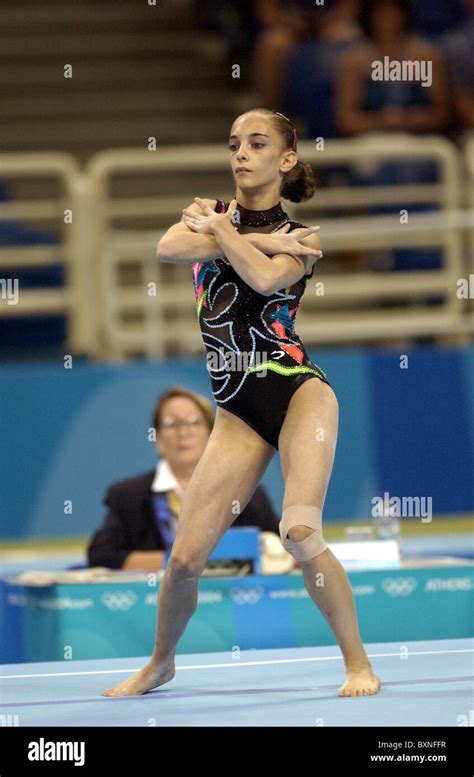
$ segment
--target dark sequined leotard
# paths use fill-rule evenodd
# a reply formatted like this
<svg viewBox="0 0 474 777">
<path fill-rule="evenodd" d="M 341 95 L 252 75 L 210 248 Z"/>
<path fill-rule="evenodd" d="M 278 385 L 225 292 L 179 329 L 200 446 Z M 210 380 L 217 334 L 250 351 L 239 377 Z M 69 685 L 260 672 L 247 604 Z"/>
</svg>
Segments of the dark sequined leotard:
<svg viewBox="0 0 474 777">
<path fill-rule="evenodd" d="M 305 380 L 316 377 L 330 385 L 325 373 L 309 359 L 302 342 L 294 329 L 296 315 L 306 286 L 313 273 L 303 275 L 295 284 L 266 296 L 257 292 L 243 281 L 225 256 L 213 260 L 195 261 L 192 266 L 198 317 L 207 354 L 207 366 L 216 403 L 241 418 L 278 450 L 278 439 L 291 397 L 296 390 Z M 272 233 L 289 221 L 290 231 L 303 225 L 291 220 L 278 203 L 270 209 L 257 211 L 249 210 L 238 204 L 239 218 L 234 221 L 239 233 L 262 231 Z M 218 200 L 214 210 L 225 213 L 229 204 Z"/>
</svg>

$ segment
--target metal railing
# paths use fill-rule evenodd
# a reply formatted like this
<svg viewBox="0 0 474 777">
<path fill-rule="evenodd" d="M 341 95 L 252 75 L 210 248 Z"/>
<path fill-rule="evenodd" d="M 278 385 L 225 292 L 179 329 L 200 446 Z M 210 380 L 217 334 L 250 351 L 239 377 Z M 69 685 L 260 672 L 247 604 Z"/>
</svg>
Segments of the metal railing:
<svg viewBox="0 0 474 777">
<path fill-rule="evenodd" d="M 31 315 L 35 312 L 65 312 L 70 323 L 68 347 L 97 358 L 124 359 L 135 353 L 157 359 L 165 355 L 198 353 L 202 350 L 189 265 L 161 264 L 156 258 L 156 245 L 168 226 L 180 219 L 181 210 L 197 194 L 211 197 L 217 176 L 232 184 L 226 152 L 220 145 L 161 148 L 153 152 L 133 149 L 108 150 L 95 155 L 81 173 L 72 157 L 62 154 L 0 155 L 0 176 L 47 174 L 60 176 L 65 192 L 61 200 L 0 203 L 0 218 L 35 219 L 62 217 L 66 208 L 73 210 L 72 224 L 63 224 L 60 248 L 28 246 L 0 250 L 0 267 L 51 260 L 53 253 L 63 256 L 68 272 L 66 289 L 24 291 L 16 311 L 0 304 L 0 315 Z M 473 331 L 472 313 L 457 293 L 457 281 L 469 272 L 468 247 L 473 245 L 472 195 L 465 182 L 459 149 L 444 137 L 379 136 L 329 141 L 321 151 L 310 141 L 299 142 L 299 155 L 316 169 L 375 164 L 388 161 L 407 162 L 425 160 L 437 166 L 437 182 L 382 186 L 332 186 L 318 190 L 312 201 L 298 205 L 285 202 L 285 211 L 303 223 L 320 223 L 325 256 L 308 285 L 296 329 L 307 344 L 385 340 L 426 336 L 460 338 Z M 439 249 L 442 257 L 441 269 L 386 272 L 366 270 L 337 272 L 331 271 L 341 252 L 423 248 Z M 165 178 L 194 175 L 199 172 L 200 192 L 188 188 L 185 194 L 141 195 L 147 188 L 139 178 L 160 182 Z M 402 203 L 410 215 L 404 224 L 397 215 L 371 215 L 374 206 L 396 206 Z M 128 176 L 141 196 L 117 196 L 116 178 Z M 473 138 L 465 146 L 466 163 L 474 182 Z M 434 209 L 426 213 L 409 212 L 414 204 Z M 236 190 L 218 191 L 220 197 L 230 201 Z M 143 226 L 147 221 L 167 225 L 158 230 Z M 429 295 L 438 297 L 439 304 L 426 304 Z M 130 228 L 130 220 L 141 226 Z M 343 214 L 334 218 L 334 209 Z"/>
<path fill-rule="evenodd" d="M 467 173 L 466 180 L 466 189 L 465 200 L 470 210 L 471 218 L 469 238 L 470 251 L 469 251 L 470 261 L 468 265 L 468 271 L 474 275 L 474 219 L 471 217 L 474 212 L 474 130 L 466 136 L 464 143 L 464 161 Z"/>
<path fill-rule="evenodd" d="M 328 142 L 323 152 L 307 141 L 299 144 L 300 157 L 317 168 L 391 160 L 408 161 L 429 160 L 438 167 L 437 183 L 381 186 L 334 187 L 320 191 L 311 202 L 297 206 L 285 202 L 285 209 L 303 223 L 321 223 L 323 244 L 326 256 L 350 249 L 437 248 L 442 251 L 442 267 L 438 270 L 421 271 L 326 273 L 322 264 L 316 280 L 324 282 L 324 295 L 314 294 L 314 281 L 308 287 L 296 329 L 307 343 L 336 342 L 423 336 L 463 335 L 473 323 L 465 316 L 463 301 L 456 295 L 457 281 L 464 273 L 463 235 L 469 224 L 469 213 L 460 212 L 462 193 L 459 153 L 454 145 L 444 138 L 400 135 L 389 139 L 379 136 Z M 112 228 L 111 223 L 131 214 L 145 216 L 153 213 L 171 224 L 179 220 L 181 208 L 197 193 L 189 191 L 189 197 L 163 197 L 115 200 L 107 196 L 113 176 L 121 174 L 144 172 L 171 176 L 181 173 L 226 171 L 228 164 L 225 153 L 219 146 L 160 149 L 155 153 L 118 150 L 96 155 L 91 161 L 88 171 L 98 196 L 96 204 L 97 250 L 107 268 L 107 284 L 102 293 L 107 297 L 106 339 L 117 356 L 136 350 L 155 357 L 173 352 L 194 353 L 201 348 L 199 331 L 195 323 L 194 295 L 188 291 L 190 280 L 190 266 L 178 266 L 171 282 L 166 282 L 163 266 L 153 266 L 156 243 L 164 231 L 151 232 L 148 245 L 145 234 Z M 402 224 L 397 216 L 347 216 L 337 219 L 324 217 L 324 213 L 337 207 L 349 213 L 376 205 L 393 205 L 402 201 L 408 209 L 415 203 L 438 208 L 433 214 L 410 214 L 408 224 Z M 117 267 L 125 261 L 137 263 L 158 286 L 158 299 L 145 295 L 143 287 L 133 291 L 119 287 Z M 142 310 L 141 323 L 124 323 L 123 315 Z M 443 297 L 437 306 L 423 304 L 429 294 Z M 388 300 L 394 303 L 399 299 L 398 309 L 384 307 Z M 230 190 L 219 195 L 229 200 L 234 193 Z M 374 306 L 361 311 L 361 303 Z"/>
<path fill-rule="evenodd" d="M 91 337 L 87 315 L 87 299 L 90 280 L 80 259 L 84 209 L 79 190 L 80 173 L 77 162 L 71 155 L 63 153 L 23 153 L 0 155 L 0 176 L 9 179 L 28 178 L 28 183 L 34 185 L 35 179 L 46 179 L 56 182 L 60 193 L 56 196 L 6 201 L 0 202 L 0 224 L 15 222 L 34 223 L 36 228 L 43 226 L 50 233 L 52 224 L 59 237 L 56 244 L 43 244 L 0 246 L 0 278 L 14 280 L 16 270 L 44 267 L 54 264 L 61 264 L 65 270 L 66 283 L 64 287 L 22 288 L 20 284 L 17 303 L 13 304 L 0 297 L 0 317 L 17 317 L 64 314 L 68 324 L 68 349 L 72 351 L 87 351 Z"/>
</svg>

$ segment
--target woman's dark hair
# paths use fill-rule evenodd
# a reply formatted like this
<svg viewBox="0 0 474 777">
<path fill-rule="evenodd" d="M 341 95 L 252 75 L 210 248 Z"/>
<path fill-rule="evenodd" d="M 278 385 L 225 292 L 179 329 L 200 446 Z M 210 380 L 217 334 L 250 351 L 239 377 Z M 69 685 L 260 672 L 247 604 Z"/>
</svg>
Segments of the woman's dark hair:
<svg viewBox="0 0 474 777">
<path fill-rule="evenodd" d="M 373 40 L 373 33 L 372 29 L 374 13 L 383 13 L 385 3 L 380 4 L 380 0 L 362 0 L 358 17 L 358 22 L 366 37 Z M 413 28 L 414 21 L 410 4 L 408 0 L 389 0 L 388 4 L 395 5 L 404 14 L 404 33 Z"/>
<path fill-rule="evenodd" d="M 310 199 L 314 194 L 316 185 L 312 168 L 309 164 L 298 160 L 297 164 L 287 173 L 284 175 L 280 192 L 281 197 L 292 202 L 302 202 Z M 269 120 L 281 139 L 283 148 L 287 149 L 293 147 L 294 127 L 291 121 L 281 114 L 269 109 L 263 108 L 257 108 L 246 112 L 244 115 L 252 114 L 256 113 L 264 115 Z"/>
</svg>

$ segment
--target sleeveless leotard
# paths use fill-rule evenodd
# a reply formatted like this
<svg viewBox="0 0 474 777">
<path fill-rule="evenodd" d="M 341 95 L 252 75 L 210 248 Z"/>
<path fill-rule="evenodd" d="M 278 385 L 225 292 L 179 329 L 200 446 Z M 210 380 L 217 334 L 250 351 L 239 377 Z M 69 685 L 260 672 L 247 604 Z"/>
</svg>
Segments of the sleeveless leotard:
<svg viewBox="0 0 474 777">
<path fill-rule="evenodd" d="M 295 332 L 295 319 L 305 289 L 315 267 L 290 287 L 281 289 L 268 296 L 260 294 L 243 281 L 227 259 L 223 256 L 213 260 L 195 261 L 192 266 L 198 318 L 206 351 L 207 366 L 216 403 L 242 419 L 264 439 L 278 450 L 278 439 L 291 397 L 298 387 L 306 380 L 315 377 L 330 385 L 325 373 L 309 359 L 301 339 Z M 272 232 L 289 222 L 290 231 L 303 225 L 290 219 L 279 203 L 270 209 L 257 211 L 249 210 L 237 204 L 240 218 L 235 225 L 240 233 L 261 231 Z M 214 210 L 225 213 L 229 204 L 218 200 Z"/>
</svg>

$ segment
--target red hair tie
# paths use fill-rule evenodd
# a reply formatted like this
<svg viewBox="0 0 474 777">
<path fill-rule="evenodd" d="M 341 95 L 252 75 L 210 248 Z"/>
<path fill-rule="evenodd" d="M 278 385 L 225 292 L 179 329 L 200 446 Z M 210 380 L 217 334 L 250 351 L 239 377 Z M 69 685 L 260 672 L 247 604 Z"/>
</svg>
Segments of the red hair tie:
<svg viewBox="0 0 474 777">
<path fill-rule="evenodd" d="M 295 127 L 293 130 L 293 141 L 292 150 L 295 151 L 297 150 L 297 135 Z"/>
</svg>

